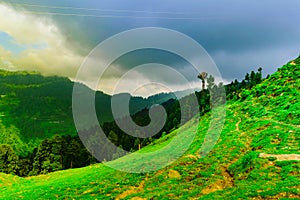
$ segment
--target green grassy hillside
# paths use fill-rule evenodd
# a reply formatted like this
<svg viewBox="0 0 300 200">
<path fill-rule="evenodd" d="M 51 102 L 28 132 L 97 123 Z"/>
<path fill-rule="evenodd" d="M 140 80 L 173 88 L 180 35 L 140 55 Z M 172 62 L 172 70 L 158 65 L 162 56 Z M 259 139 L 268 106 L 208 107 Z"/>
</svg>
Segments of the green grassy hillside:
<svg viewBox="0 0 300 200">
<path fill-rule="evenodd" d="M 199 122 L 192 120 L 182 127 L 139 151 L 106 164 L 113 166 L 125 166 L 130 163 L 132 167 L 143 166 L 147 167 L 157 159 L 168 159 L 163 154 L 158 157 L 153 158 L 152 162 L 146 164 L 137 159 L 141 153 L 153 152 L 170 142 L 177 133 L 181 138 L 189 137 L 196 131 L 196 136 L 190 147 L 184 155 L 167 167 L 153 172 L 138 174 L 117 171 L 102 164 L 93 165 L 85 168 L 62 171 L 40 176 L 25 178 L 21 178 L 10 175 L 0 174 L 0 198 L 5 199 L 120 199 L 252 199 L 273 199 L 300 198 L 300 160 L 291 160 L 291 156 L 286 156 L 284 160 L 276 160 L 272 154 L 280 155 L 285 154 L 300 154 L 300 105 L 299 101 L 300 95 L 300 57 L 281 68 L 275 73 L 250 90 L 244 90 L 239 94 L 240 100 L 227 102 L 224 128 L 217 143 L 212 151 L 205 157 L 199 157 L 199 150 L 203 141 L 210 122 L 210 112 L 203 116 Z M 270 154 L 271 157 L 265 158 L 261 157 L 261 153 Z M 182 145 L 179 139 L 177 145 Z"/>
</svg>

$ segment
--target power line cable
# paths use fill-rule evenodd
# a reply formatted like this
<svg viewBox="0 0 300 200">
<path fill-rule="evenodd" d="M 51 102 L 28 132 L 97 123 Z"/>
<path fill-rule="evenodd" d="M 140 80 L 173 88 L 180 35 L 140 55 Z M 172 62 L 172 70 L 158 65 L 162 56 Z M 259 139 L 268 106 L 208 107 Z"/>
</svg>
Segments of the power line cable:
<svg viewBox="0 0 300 200">
<path fill-rule="evenodd" d="M 213 19 L 213 17 L 191 17 L 173 17 L 155 16 L 139 16 L 121 15 L 99 15 L 85 14 L 71 13 L 53 12 L 45 12 L 27 11 L 23 11 L 23 13 L 28 14 L 44 15 L 48 15 L 67 16 L 73 16 L 86 17 L 105 18 L 127 18 L 146 19 L 159 19 L 178 20 L 198 20 L 209 19 Z"/>
<path fill-rule="evenodd" d="M 182 15 L 191 15 L 200 14 L 196 12 L 188 12 L 190 13 L 182 12 L 178 12 L 160 11 L 155 11 L 139 10 L 113 9 L 103 9 L 91 8 L 79 7 L 61 6 L 53 6 L 34 4 L 15 3 L 9 3 L 12 5 L 23 7 L 29 7 L 44 8 L 57 9 L 74 10 L 78 10 L 95 11 L 114 12 L 124 12 L 139 13 L 158 14 L 163 14 Z"/>
</svg>

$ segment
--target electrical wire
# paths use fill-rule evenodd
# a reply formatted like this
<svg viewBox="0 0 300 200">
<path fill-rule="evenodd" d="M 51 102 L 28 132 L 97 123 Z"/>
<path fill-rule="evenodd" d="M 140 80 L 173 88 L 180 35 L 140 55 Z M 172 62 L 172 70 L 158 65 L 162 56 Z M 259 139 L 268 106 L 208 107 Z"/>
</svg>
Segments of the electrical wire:
<svg viewBox="0 0 300 200">
<path fill-rule="evenodd" d="M 45 15 L 49 15 L 68 16 L 74 16 L 85 17 L 104 18 L 127 18 L 146 19 L 159 19 L 178 20 L 199 20 L 208 19 L 212 19 L 212 17 L 201 17 L 195 18 L 197 17 L 173 17 L 155 16 L 139 16 L 121 15 L 99 15 L 85 14 L 71 13 L 53 12 L 45 12 L 27 11 L 23 11 L 24 14 L 28 14 Z"/>
<path fill-rule="evenodd" d="M 186 15 L 191 15 L 200 14 L 198 13 L 192 12 L 188 13 L 182 12 L 177 12 L 157 11 L 135 10 L 113 9 L 107 9 L 87 8 L 81 7 L 59 6 L 52 6 L 36 4 L 15 3 L 11 1 L 9 1 L 11 5 L 19 7 L 45 8 L 51 9 L 62 10 L 71 10 L 76 11 L 74 10 L 83 11 L 99 11 L 103 12 L 126 13 L 136 13 L 159 14 L 178 15 L 176 16 L 141 16 L 127 15 L 105 14 L 84 14 L 71 12 L 69 13 L 64 12 L 38 11 L 21 11 L 25 14 L 47 15 L 66 16 L 92 17 L 97 18 L 122 18 L 145 19 L 156 19 L 179 20 L 198 20 L 209 19 L 213 18 L 212 16 L 200 17 L 189 17 Z M 180 15 L 182 16 L 177 16 Z"/>
<path fill-rule="evenodd" d="M 89 8 L 79 7 L 61 6 L 53 6 L 34 4 L 15 3 L 9 3 L 12 5 L 24 7 L 29 7 L 44 8 L 57 9 L 74 10 L 78 10 L 95 11 L 114 12 L 124 12 L 139 13 L 158 14 L 163 14 L 182 15 L 191 15 L 200 14 L 196 12 L 188 12 L 190 13 L 182 12 L 176 12 L 160 11 L 156 11 L 138 10 L 134 10 L 116 9 L 105 9 Z"/>
</svg>

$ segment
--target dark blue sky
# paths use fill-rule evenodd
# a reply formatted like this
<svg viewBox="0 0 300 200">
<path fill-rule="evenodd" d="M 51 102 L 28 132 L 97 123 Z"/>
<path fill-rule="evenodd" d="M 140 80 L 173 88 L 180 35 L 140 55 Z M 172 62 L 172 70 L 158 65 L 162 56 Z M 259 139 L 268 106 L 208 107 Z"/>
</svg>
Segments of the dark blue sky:
<svg viewBox="0 0 300 200">
<path fill-rule="evenodd" d="M 264 74 L 272 73 L 279 67 L 300 54 L 300 30 L 299 26 L 300 16 L 300 1 L 296 0 L 189 0 L 182 1 L 170 0 L 153 0 L 149 1 L 133 0 L 86 1 L 78 0 L 23 0 L 21 1 L 2 1 L 10 4 L 15 9 L 23 8 L 33 12 L 47 12 L 76 14 L 81 16 L 39 15 L 35 17 L 50 17 L 81 55 L 84 56 L 100 42 L 117 33 L 134 28 L 150 26 L 168 28 L 184 33 L 198 42 L 206 49 L 217 65 L 224 79 L 230 81 L 235 78 L 242 79 L 246 73 L 263 66 Z M 63 9 L 56 7 L 65 7 L 88 8 L 92 9 Z M 39 7 L 35 5 L 44 5 L 49 7 Z M 24 5 L 17 5 L 13 3 L 19 3 Z M 126 68 L 124 61 L 124 66 L 119 66 Z M 23 4 L 32 4 L 30 6 Z"/>
</svg>

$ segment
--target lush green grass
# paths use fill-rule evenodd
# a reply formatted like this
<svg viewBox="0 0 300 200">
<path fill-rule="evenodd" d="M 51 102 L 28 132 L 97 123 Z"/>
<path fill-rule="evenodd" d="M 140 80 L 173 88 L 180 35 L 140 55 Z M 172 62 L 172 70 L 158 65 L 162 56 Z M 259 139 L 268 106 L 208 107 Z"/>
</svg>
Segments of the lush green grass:
<svg viewBox="0 0 300 200">
<path fill-rule="evenodd" d="M 217 143 L 214 148 L 207 156 L 200 158 L 198 153 L 210 123 L 210 113 L 203 116 L 199 123 L 195 120 L 189 121 L 186 125 L 137 152 L 109 163 L 95 165 L 84 168 L 57 172 L 46 175 L 26 178 L 20 178 L 4 174 L 0 174 L 0 198 L 7 199 L 112 199 L 130 199 L 137 197 L 148 199 L 187 199 L 191 198 L 214 199 L 259 199 L 300 198 L 300 161 L 277 161 L 273 159 L 259 158 L 259 153 L 282 154 L 300 153 L 300 125 L 299 121 L 300 109 L 299 101 L 300 95 L 299 88 L 300 66 L 299 59 L 288 64 L 250 91 L 242 91 L 248 95 L 245 100 L 227 102 L 226 111 L 226 118 L 223 130 Z M 159 151 L 173 142 L 178 147 L 186 145 L 184 140 L 196 136 L 183 156 L 178 159 L 169 160 L 168 152 L 178 153 L 175 148 L 171 148 L 164 152 Z M 156 167 L 156 162 L 163 160 L 169 161 L 170 165 L 164 168 L 150 172 L 140 173 L 128 173 L 115 170 L 107 166 L 121 168 L 127 170 L 133 170 L 144 167 L 145 171 Z M 146 153 L 151 153 L 150 158 L 145 160 L 140 156 Z M 172 173 L 181 175 L 173 177 Z"/>
</svg>

